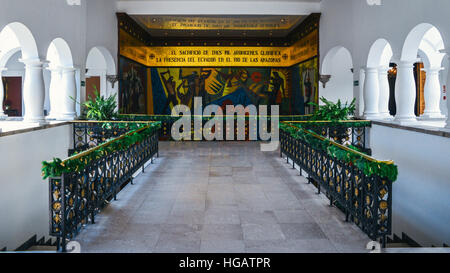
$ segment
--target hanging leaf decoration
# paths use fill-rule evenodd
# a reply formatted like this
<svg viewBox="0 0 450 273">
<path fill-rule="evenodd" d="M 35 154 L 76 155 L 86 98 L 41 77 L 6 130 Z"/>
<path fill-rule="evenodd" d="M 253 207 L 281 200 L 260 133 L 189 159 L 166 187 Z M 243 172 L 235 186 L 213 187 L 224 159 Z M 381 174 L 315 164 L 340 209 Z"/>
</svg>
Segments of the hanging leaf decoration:
<svg viewBox="0 0 450 273">
<path fill-rule="evenodd" d="M 54 158 L 52 162 L 42 161 L 42 173 L 43 179 L 47 179 L 49 177 L 59 177 L 64 173 L 78 172 L 82 170 L 93 161 L 101 158 L 111 153 L 127 150 L 131 146 L 141 142 L 153 134 L 162 127 L 160 122 L 155 122 L 150 124 L 129 124 L 117 125 L 120 126 L 127 126 L 130 128 L 130 132 L 122 136 L 110 140 L 100 145 L 100 148 L 96 147 L 92 148 L 90 152 L 81 157 L 77 157 L 78 152 L 68 159 L 64 161 L 58 158 Z M 112 126 L 112 124 L 105 123 L 103 126 Z"/>
<path fill-rule="evenodd" d="M 340 161 L 353 165 L 360 170 L 367 176 L 371 176 L 376 175 L 387 179 L 392 182 L 396 181 L 398 176 L 398 167 L 393 164 L 389 164 L 382 162 L 373 162 L 356 153 L 345 150 L 337 146 L 333 145 L 331 141 L 327 139 L 323 140 L 317 138 L 310 134 L 306 133 L 304 128 L 302 126 L 296 125 L 297 129 L 286 124 L 280 123 L 280 129 L 287 133 L 295 139 L 300 139 L 310 145 L 314 149 L 327 152 L 327 154 Z M 358 148 L 351 145 L 347 147 L 358 152 L 362 152 Z"/>
</svg>

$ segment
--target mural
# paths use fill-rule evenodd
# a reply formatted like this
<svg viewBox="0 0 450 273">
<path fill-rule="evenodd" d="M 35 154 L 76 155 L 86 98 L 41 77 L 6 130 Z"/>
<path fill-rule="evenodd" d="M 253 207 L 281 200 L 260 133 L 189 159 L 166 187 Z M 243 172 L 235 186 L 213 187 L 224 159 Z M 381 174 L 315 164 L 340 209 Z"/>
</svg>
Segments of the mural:
<svg viewBox="0 0 450 273">
<path fill-rule="evenodd" d="M 273 105 L 277 104 L 281 107 L 280 112 L 286 114 L 292 114 L 291 93 L 288 88 L 288 82 L 290 78 L 290 69 L 284 68 L 150 68 L 151 82 L 151 88 L 150 92 L 153 96 L 154 104 L 149 106 L 155 114 L 170 114 L 173 107 L 178 104 L 183 104 L 189 106 L 192 110 L 194 97 L 201 97 L 202 101 L 203 107 L 213 104 L 222 107 L 225 111 L 226 105 Z"/>
<path fill-rule="evenodd" d="M 293 67 L 293 89 L 294 95 L 293 95 L 295 104 L 294 109 L 296 109 L 295 114 L 310 114 L 314 111 L 313 106 L 308 105 L 311 102 L 318 103 L 318 61 L 317 57 L 308 60 Z"/>
<path fill-rule="evenodd" d="M 119 96 L 119 101 L 120 113 L 127 114 L 147 114 L 147 68 L 140 64 L 125 58 L 120 58 L 119 67 L 119 75 L 121 75 L 121 79 L 119 83 L 119 89 L 121 90 Z"/>
</svg>

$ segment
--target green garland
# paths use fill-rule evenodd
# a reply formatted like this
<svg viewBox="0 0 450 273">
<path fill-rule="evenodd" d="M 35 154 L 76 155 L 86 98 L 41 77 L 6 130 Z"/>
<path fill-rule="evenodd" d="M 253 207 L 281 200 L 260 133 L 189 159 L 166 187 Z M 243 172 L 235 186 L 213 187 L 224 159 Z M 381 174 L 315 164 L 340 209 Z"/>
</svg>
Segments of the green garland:
<svg viewBox="0 0 450 273">
<path fill-rule="evenodd" d="M 312 116 L 308 115 L 296 115 L 294 116 L 279 116 L 279 121 L 292 122 L 303 121 L 305 125 L 307 124 L 311 126 L 323 127 L 325 125 L 329 126 L 344 127 L 344 128 L 353 127 L 357 128 L 364 127 L 371 127 L 371 121 L 351 120 L 344 123 L 336 120 L 324 122 L 318 122 L 312 119 Z M 175 117 L 168 115 L 119 115 L 118 118 L 123 121 L 151 121 L 172 122 L 176 121 L 181 117 Z M 208 117 L 202 116 L 202 120 L 208 121 L 213 117 Z M 272 118 L 267 117 L 269 121 Z M 237 119 L 236 115 L 233 119 Z M 261 117 L 257 116 L 256 118 L 258 119 Z M 247 116 L 246 119 L 250 119 Z"/>
<path fill-rule="evenodd" d="M 174 117 L 170 115 L 134 115 L 130 114 L 132 115 L 120 115 L 118 116 L 119 120 L 126 121 L 155 121 L 168 122 L 172 122 L 176 121 L 182 117 Z M 278 116 L 279 121 L 304 121 L 308 120 L 310 116 L 304 115 L 299 115 L 297 116 Z M 202 120 L 208 121 L 212 119 L 214 117 L 210 117 L 202 116 Z M 259 118 L 261 117 L 257 116 L 253 116 L 252 118 L 260 119 Z M 269 116 L 266 117 L 269 121 L 272 118 Z M 234 118 L 235 120 L 239 117 L 235 116 Z M 247 121 L 250 117 L 246 117 Z"/>
<path fill-rule="evenodd" d="M 309 144 L 314 149 L 327 152 L 327 154 L 335 158 L 348 164 L 353 165 L 363 172 L 367 176 L 377 175 L 383 178 L 387 178 L 388 180 L 393 182 L 397 180 L 398 174 L 398 167 L 393 164 L 389 164 L 381 162 L 376 162 L 370 161 L 357 153 L 353 153 L 331 144 L 330 139 L 322 140 L 304 132 L 304 129 L 297 125 L 298 129 L 292 127 L 285 124 L 280 124 L 280 129 L 286 132 L 296 139 L 300 139 Z M 347 146 L 351 149 L 360 152 L 359 149 L 353 146 Z"/>
<path fill-rule="evenodd" d="M 72 159 L 70 158 L 64 161 L 58 158 L 54 158 L 52 162 L 42 161 L 42 173 L 43 179 L 47 179 L 49 177 L 58 177 L 65 173 L 77 172 L 83 169 L 91 162 L 101 158 L 113 152 L 126 150 L 131 146 L 142 141 L 151 135 L 162 126 L 160 122 L 156 122 L 144 126 L 148 126 L 148 128 L 138 132 L 142 128 L 142 124 L 137 124 L 130 126 L 131 130 L 126 136 L 112 139 L 102 144 L 103 146 L 97 149 L 95 148 L 88 154 L 80 158 Z"/>
</svg>

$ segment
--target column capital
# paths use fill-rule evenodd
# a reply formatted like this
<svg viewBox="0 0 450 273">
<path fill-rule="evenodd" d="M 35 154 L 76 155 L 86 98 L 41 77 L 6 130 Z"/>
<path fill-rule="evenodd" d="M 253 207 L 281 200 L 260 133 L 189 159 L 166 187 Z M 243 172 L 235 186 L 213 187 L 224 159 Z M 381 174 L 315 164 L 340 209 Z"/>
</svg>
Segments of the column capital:
<svg viewBox="0 0 450 273">
<path fill-rule="evenodd" d="M 57 67 L 53 66 L 50 66 L 46 67 L 46 70 L 53 72 L 60 72 L 62 71 L 61 67 L 55 66 Z"/>
<path fill-rule="evenodd" d="M 419 61 L 419 59 L 415 59 L 413 60 L 400 60 L 397 65 L 398 68 L 411 68 L 413 67 L 415 63 Z"/>
<path fill-rule="evenodd" d="M 71 72 L 75 72 L 77 69 L 74 67 L 60 67 L 61 71 L 64 73 Z"/>
<path fill-rule="evenodd" d="M 439 71 L 446 69 L 442 67 L 432 67 L 430 68 L 422 68 L 421 70 L 426 72 L 429 73 L 436 73 L 441 72 Z"/>
<path fill-rule="evenodd" d="M 49 63 L 47 61 L 43 61 L 37 58 L 35 59 L 19 59 L 19 62 L 21 62 L 25 64 L 25 66 L 29 67 L 38 68 L 43 68 L 45 64 Z"/>
<path fill-rule="evenodd" d="M 378 73 L 379 69 L 378 67 L 366 67 L 365 70 L 366 73 Z"/>
<path fill-rule="evenodd" d="M 388 72 L 391 68 L 388 66 L 382 66 L 378 67 L 379 74 L 380 73 L 388 73 Z"/>
</svg>

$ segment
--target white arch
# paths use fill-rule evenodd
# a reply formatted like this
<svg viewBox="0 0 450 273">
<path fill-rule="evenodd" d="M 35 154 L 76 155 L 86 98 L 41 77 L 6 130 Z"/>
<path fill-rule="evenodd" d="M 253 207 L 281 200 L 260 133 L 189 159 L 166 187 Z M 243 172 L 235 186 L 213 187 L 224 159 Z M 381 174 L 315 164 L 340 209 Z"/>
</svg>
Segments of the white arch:
<svg viewBox="0 0 450 273">
<path fill-rule="evenodd" d="M 335 102 L 339 99 L 343 102 L 350 102 L 354 99 L 353 88 L 353 61 L 349 50 L 342 46 L 338 46 L 331 49 L 326 55 L 323 60 L 321 70 L 321 75 L 331 75 L 330 81 L 327 83 L 325 88 L 320 84 L 319 91 L 320 97 L 324 97 L 328 100 Z"/>
<path fill-rule="evenodd" d="M 443 39 L 438 29 L 429 23 L 422 23 L 413 28 L 408 35 L 403 46 L 401 57 L 401 63 L 398 69 L 398 73 L 396 85 L 396 91 L 397 113 L 396 120 L 400 122 L 408 122 L 417 120 L 414 114 L 414 106 L 416 93 L 415 90 L 415 81 L 413 75 L 413 64 L 417 61 L 417 57 L 420 56 L 424 62 L 427 75 L 426 80 L 424 94 L 425 92 L 425 112 L 422 119 L 443 119 L 440 108 L 441 88 L 439 73 L 445 53 L 440 52 L 445 49 Z"/>
<path fill-rule="evenodd" d="M 391 117 L 389 113 L 389 104 L 390 90 L 389 86 L 388 73 L 390 61 L 393 55 L 393 52 L 391 46 L 387 40 L 383 39 L 377 39 L 372 45 L 369 51 L 365 73 L 366 71 L 363 94 L 364 100 L 364 118 L 371 119 L 385 118 L 390 119 Z"/>
<path fill-rule="evenodd" d="M 0 33 L 0 65 L 5 64 L 9 58 L 5 57 L 10 57 L 20 49 L 22 53 L 22 59 L 27 60 L 39 59 L 39 57 L 36 42 L 30 30 L 23 24 L 18 22 L 13 22 L 4 27 Z"/>
<path fill-rule="evenodd" d="M 433 55 L 439 53 L 439 51 L 445 49 L 443 39 L 438 29 L 432 25 L 427 23 L 422 23 L 413 28 L 407 37 L 403 46 L 401 58 L 402 61 L 412 61 L 417 59 L 418 50 L 420 49 L 424 51 L 427 55 L 429 54 Z M 439 57 L 437 56 L 429 56 L 431 64 L 441 65 L 442 59 L 438 60 L 432 60 L 433 57 Z"/>
<path fill-rule="evenodd" d="M 107 82 L 106 75 L 116 75 L 116 67 L 114 59 L 111 54 L 106 48 L 101 46 L 97 46 L 90 50 L 87 58 L 86 65 L 87 70 L 86 77 L 96 76 L 100 77 L 100 95 L 105 96 L 110 96 L 117 92 L 119 84 L 115 83 L 113 88 L 111 83 Z"/>
<path fill-rule="evenodd" d="M 393 55 L 393 52 L 391 47 L 388 41 L 384 39 L 377 39 L 373 44 L 370 49 L 367 62 L 367 67 L 378 67 L 382 66 L 386 67 L 389 66 L 390 61 Z"/>
<path fill-rule="evenodd" d="M 4 68 L 9 59 L 17 52 L 21 50 L 22 57 L 22 61 L 25 65 L 25 75 L 23 87 L 23 98 L 25 114 L 24 116 L 24 120 L 34 122 L 40 122 L 44 120 L 44 109 L 45 89 L 42 72 L 42 63 L 39 58 L 36 42 L 30 30 L 23 24 L 19 22 L 14 22 L 5 26 L 0 33 L 0 71 Z M 0 91 L 0 100 L 3 100 L 4 94 L 3 87 L 1 84 Z M 3 113 L 3 109 L 0 109 L 0 117 Z"/>
<path fill-rule="evenodd" d="M 60 38 L 56 38 L 51 42 L 47 52 L 47 59 L 50 63 L 49 64 L 50 67 L 54 67 L 58 66 L 65 67 L 73 67 L 73 60 L 71 50 L 68 44 L 64 39 Z"/>
<path fill-rule="evenodd" d="M 76 98 L 75 68 L 73 66 L 73 60 L 71 50 L 67 42 L 61 38 L 56 38 L 51 42 L 47 51 L 47 59 L 49 62 L 49 69 L 51 72 L 49 91 L 50 107 L 50 113 L 47 119 L 58 119 L 71 120 L 75 118 L 75 103 L 71 97 Z"/>
<path fill-rule="evenodd" d="M 97 47 L 92 48 L 89 52 L 87 59 L 87 63 L 86 65 L 87 69 L 99 69 L 106 70 L 109 76 L 110 75 L 115 75 L 116 73 L 116 67 L 114 59 L 110 52 L 106 48 L 101 46 L 97 46 Z"/>
</svg>

